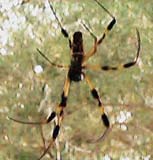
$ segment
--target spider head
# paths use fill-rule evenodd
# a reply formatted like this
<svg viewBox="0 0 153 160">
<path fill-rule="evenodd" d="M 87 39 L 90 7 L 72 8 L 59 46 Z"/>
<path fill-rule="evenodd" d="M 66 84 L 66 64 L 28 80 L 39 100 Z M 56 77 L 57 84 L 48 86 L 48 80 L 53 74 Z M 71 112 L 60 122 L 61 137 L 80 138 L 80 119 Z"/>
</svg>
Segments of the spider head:
<svg viewBox="0 0 153 160">
<path fill-rule="evenodd" d="M 78 31 L 74 33 L 73 36 L 73 43 L 77 43 L 82 42 L 82 32 Z"/>
<path fill-rule="evenodd" d="M 82 32 L 78 31 L 74 33 L 73 36 L 73 53 L 75 54 L 76 53 L 80 53 L 81 54 L 82 53 L 83 55 L 83 43 Z"/>
</svg>

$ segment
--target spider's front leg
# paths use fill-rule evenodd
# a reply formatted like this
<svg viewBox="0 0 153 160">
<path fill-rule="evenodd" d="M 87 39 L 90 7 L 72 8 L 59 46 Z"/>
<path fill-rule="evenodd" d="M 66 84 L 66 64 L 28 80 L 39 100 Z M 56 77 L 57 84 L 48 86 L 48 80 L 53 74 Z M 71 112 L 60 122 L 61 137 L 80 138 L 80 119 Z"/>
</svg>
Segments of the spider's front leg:
<svg viewBox="0 0 153 160">
<path fill-rule="evenodd" d="M 96 99 L 98 101 L 98 105 L 100 109 L 101 116 L 101 120 L 102 120 L 104 125 L 106 128 L 106 129 L 100 137 L 99 136 L 96 140 L 92 140 L 89 142 L 96 142 L 100 140 L 103 140 L 105 136 L 108 132 L 110 128 L 110 123 L 108 118 L 105 112 L 104 107 L 101 100 L 97 90 L 96 90 L 91 81 L 87 75 L 85 75 L 85 79 L 87 83 L 88 84 L 92 95 L 94 99 Z"/>
<path fill-rule="evenodd" d="M 108 71 L 112 70 L 113 71 L 117 70 L 126 69 L 131 67 L 137 64 L 138 60 L 140 56 L 141 43 L 140 34 L 138 30 L 139 29 L 136 29 L 137 39 L 137 49 L 136 56 L 134 60 L 127 63 L 119 64 L 121 65 L 114 66 L 102 65 L 104 66 L 98 65 L 89 65 L 91 64 L 84 65 L 84 68 L 94 70 L 101 70 Z"/>
<path fill-rule="evenodd" d="M 42 159 L 46 153 L 47 153 L 49 149 L 55 142 L 59 134 L 60 129 L 62 122 L 62 121 L 64 117 L 64 108 L 66 107 L 67 103 L 67 99 L 69 92 L 70 84 L 70 80 L 68 76 L 67 75 L 65 82 L 62 95 L 61 94 L 61 99 L 60 104 L 56 107 L 55 111 L 52 112 L 50 116 L 49 116 L 47 120 L 48 122 L 51 121 L 53 116 L 56 117 L 57 117 L 57 121 L 56 121 L 54 129 L 53 128 L 52 139 L 51 138 L 50 142 L 48 146 L 44 151 L 43 153 L 38 160 Z M 61 157 L 59 149 L 57 152 L 57 160 L 61 160 Z"/>
<path fill-rule="evenodd" d="M 109 32 L 110 32 L 116 23 L 116 20 L 114 16 L 98 1 L 96 0 L 93 0 L 106 12 L 112 19 L 107 26 L 102 34 L 102 35 L 98 40 L 97 38 L 93 32 L 84 24 L 83 25 L 85 28 L 90 34 L 94 39 L 94 44 L 90 51 L 86 53 L 85 57 L 84 58 L 84 62 L 86 61 L 96 53 L 97 49 L 97 48 L 103 41 L 108 33 Z"/>
<path fill-rule="evenodd" d="M 68 32 L 62 25 L 62 24 L 57 16 L 57 15 L 51 3 L 48 1 L 49 5 L 51 10 L 54 15 L 55 18 L 59 25 L 61 29 L 61 32 L 65 38 L 67 38 L 69 42 L 69 46 L 71 50 L 72 46 L 72 45 L 70 37 Z"/>
</svg>

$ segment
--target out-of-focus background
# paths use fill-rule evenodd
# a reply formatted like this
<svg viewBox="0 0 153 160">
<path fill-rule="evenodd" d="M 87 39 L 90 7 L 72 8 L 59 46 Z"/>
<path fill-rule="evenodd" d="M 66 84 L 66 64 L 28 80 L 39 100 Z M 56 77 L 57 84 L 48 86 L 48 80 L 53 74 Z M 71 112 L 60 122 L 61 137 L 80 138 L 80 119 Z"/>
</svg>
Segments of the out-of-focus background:
<svg viewBox="0 0 153 160">
<path fill-rule="evenodd" d="M 65 110 L 65 116 L 59 138 L 63 159 L 69 160 L 153 160 L 153 124 L 153 53 L 153 2 L 149 0 L 108 0 L 101 0 L 102 4 L 116 17 L 117 23 L 99 48 L 96 55 L 88 61 L 92 64 L 116 65 L 133 60 L 136 55 L 137 45 L 136 28 L 138 28 L 141 38 L 141 55 L 137 65 L 132 68 L 119 71 L 112 71 L 108 72 L 100 71 L 86 71 L 97 88 L 101 96 L 111 123 L 113 126 L 112 130 L 104 141 L 94 144 L 90 144 L 86 142 L 88 139 L 95 138 L 105 129 L 100 119 L 100 114 L 97 106 L 97 102 L 92 98 L 88 87 L 85 82 L 76 84 L 72 84 L 67 106 Z M 48 114 L 60 101 L 60 96 L 62 92 L 66 71 L 50 66 L 47 61 L 42 58 L 35 49 L 38 48 L 50 59 L 59 64 L 69 64 L 70 60 L 68 41 L 61 35 L 59 27 L 46 1 L 33 0 L 29 1 L 15 0 L 0 0 L 0 160 L 37 160 L 43 151 L 42 147 L 43 145 L 39 126 L 32 126 L 20 124 L 11 121 L 6 117 L 9 116 L 26 121 L 38 121 L 46 118 Z M 93 0 L 79 1 L 69 0 L 61 1 L 51 1 L 63 26 L 69 31 L 71 38 L 75 31 L 79 30 L 83 32 L 84 40 L 84 47 L 87 52 L 93 46 L 93 39 L 80 23 L 81 19 L 89 26 L 98 37 L 100 36 L 111 19 Z M 53 124 L 49 124 L 42 127 L 46 141 L 50 138 L 53 126 Z M 49 150 L 53 155 L 57 154 L 55 145 Z M 42 160 L 50 160 L 47 154 Z"/>
</svg>

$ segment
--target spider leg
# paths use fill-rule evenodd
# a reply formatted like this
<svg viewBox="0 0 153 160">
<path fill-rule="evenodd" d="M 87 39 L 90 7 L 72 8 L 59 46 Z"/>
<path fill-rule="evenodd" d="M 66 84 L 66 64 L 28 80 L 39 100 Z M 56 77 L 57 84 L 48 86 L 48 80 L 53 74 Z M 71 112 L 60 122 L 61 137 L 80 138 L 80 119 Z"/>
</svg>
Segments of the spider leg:
<svg viewBox="0 0 153 160">
<path fill-rule="evenodd" d="M 85 79 L 90 89 L 92 95 L 94 99 L 96 99 L 98 101 L 98 105 L 100 109 L 101 116 L 101 120 L 102 120 L 104 125 L 106 128 L 105 130 L 97 139 L 93 140 L 89 140 L 89 142 L 93 142 L 93 143 L 98 141 L 100 140 L 104 140 L 104 139 L 106 135 L 110 129 L 110 123 L 108 118 L 104 110 L 104 106 L 103 105 L 100 97 L 97 90 L 95 88 L 91 81 L 87 75 L 85 75 Z"/>
<path fill-rule="evenodd" d="M 96 36 L 91 30 L 91 28 L 89 28 L 82 20 L 81 22 L 82 24 L 87 31 L 88 31 L 95 41 L 97 41 L 97 37 Z"/>
<path fill-rule="evenodd" d="M 140 34 L 138 30 L 139 29 L 136 29 L 137 39 L 138 43 L 137 41 L 138 44 L 136 56 L 134 60 L 130 62 L 116 66 L 110 66 L 104 65 L 106 66 L 94 65 L 88 65 L 88 64 L 84 66 L 85 69 L 98 70 L 102 70 L 106 71 L 113 70 L 119 70 L 125 68 L 129 68 L 135 65 L 137 62 L 140 55 L 140 47 L 141 45 Z"/>
<path fill-rule="evenodd" d="M 64 68 L 68 69 L 69 66 L 67 65 L 68 66 L 64 65 L 57 64 L 53 62 L 41 51 L 37 48 L 38 53 L 46 60 L 53 66 L 57 67 L 58 68 Z"/>
<path fill-rule="evenodd" d="M 46 147 L 46 142 L 44 141 L 46 141 L 44 137 L 42 125 L 40 125 L 40 132 L 43 143 L 43 148 L 45 151 Z M 46 152 L 48 153 L 51 159 L 53 159 L 54 158 L 50 151 Z"/>
<path fill-rule="evenodd" d="M 64 85 L 63 92 L 61 96 L 61 100 L 60 104 L 56 107 L 56 110 L 51 113 L 46 120 L 44 120 L 37 122 L 29 122 L 20 120 L 10 117 L 8 117 L 9 119 L 14 121 L 18 123 L 33 125 L 40 125 L 47 124 L 55 119 L 56 116 L 57 118 L 57 122 L 53 130 L 52 138 L 49 143 L 49 144 L 45 149 L 43 153 L 38 159 L 39 160 L 41 160 L 47 152 L 50 154 L 48 151 L 50 148 L 54 143 L 56 139 L 59 134 L 61 124 L 64 117 L 64 108 L 66 107 L 68 94 L 69 94 L 70 82 L 70 80 L 67 75 Z M 44 140 L 45 141 L 44 137 L 42 137 L 43 141 L 43 144 L 45 143 Z M 59 155 L 59 151 L 57 151 L 57 155 L 58 155 Z M 58 156 L 57 156 L 57 158 L 60 157 Z M 42 132 L 41 134 L 43 135 Z M 59 160 L 60 160 L 60 159 L 56 159 Z"/>
<path fill-rule="evenodd" d="M 8 116 L 9 119 L 15 122 L 23 124 L 34 125 L 40 125 L 47 124 L 52 121 L 53 121 L 56 116 L 56 112 L 54 110 L 46 120 L 45 120 L 34 122 L 29 121 L 25 121 L 14 118 Z"/>
<path fill-rule="evenodd" d="M 59 140 L 57 138 L 55 142 L 57 151 L 56 158 L 56 160 L 62 160 L 61 154 L 60 151 L 60 147 Z"/>
<path fill-rule="evenodd" d="M 44 152 L 43 153 L 41 156 L 41 158 L 40 156 L 38 160 L 41 160 L 39 159 L 44 158 L 42 157 L 46 154 L 48 154 L 52 160 L 54 157 L 50 151 L 49 150 L 50 146 L 51 148 L 51 141 L 47 147 L 46 149 L 46 142 L 44 141 L 46 141 L 44 137 L 42 126 L 43 125 L 40 125 L 41 137 L 42 137 L 43 145 Z M 56 143 L 57 155 L 57 156 L 56 160 L 61 160 L 61 157 L 60 150 L 58 142 L 56 142 L 58 140 L 56 139 L 55 143 Z"/>
<path fill-rule="evenodd" d="M 93 38 L 94 40 L 94 44 L 90 51 L 86 53 L 84 57 L 83 58 L 83 63 L 86 61 L 92 56 L 96 53 L 97 49 L 97 41 L 98 43 L 96 35 L 90 30 L 92 29 L 89 29 L 89 28 L 86 24 L 82 22 L 82 23 L 84 27 L 90 34 Z"/>
<path fill-rule="evenodd" d="M 137 41 L 138 44 L 137 51 L 135 59 L 131 62 L 130 62 L 123 64 L 120 65 L 116 67 L 106 66 L 102 66 L 101 69 L 106 71 L 111 70 L 116 70 L 120 69 L 127 68 L 134 66 L 137 62 L 140 55 L 140 44 L 141 46 L 140 34 L 138 30 L 139 29 L 136 29 L 137 39 L 138 43 Z"/>
<path fill-rule="evenodd" d="M 65 38 L 67 38 L 69 42 L 69 46 L 71 50 L 72 45 L 71 38 L 70 40 L 69 34 L 66 29 L 65 30 L 61 23 L 58 17 L 57 16 L 55 11 L 51 3 L 48 1 L 50 8 L 52 12 L 55 17 L 56 21 L 57 21 L 59 26 L 60 26 L 61 30 L 61 32 Z"/>
<path fill-rule="evenodd" d="M 107 26 L 104 32 L 99 40 L 98 39 L 97 45 L 100 45 L 108 33 L 113 27 L 116 23 L 116 20 L 114 16 L 98 1 L 96 0 L 93 0 L 106 12 L 112 19 L 108 25 Z"/>
<path fill-rule="evenodd" d="M 86 61 L 96 53 L 97 49 L 97 48 L 103 41 L 108 33 L 113 27 L 115 25 L 116 21 L 115 17 L 99 2 L 100 1 L 94 0 L 108 15 L 109 13 L 109 15 L 112 19 L 107 26 L 102 35 L 98 40 L 96 37 L 90 29 L 84 24 L 83 24 L 86 29 L 94 39 L 94 44 L 90 51 L 86 53 L 86 55 L 84 57 L 84 61 L 83 59 L 84 63 Z"/>
<path fill-rule="evenodd" d="M 67 77 L 65 81 L 65 82 L 62 95 L 61 96 L 61 101 L 60 103 L 56 108 L 55 112 L 57 117 L 57 121 L 53 130 L 52 137 L 48 146 L 44 151 L 40 157 L 39 156 L 38 160 L 41 160 L 48 151 L 50 148 L 55 142 L 59 134 L 60 129 L 62 122 L 62 121 L 64 117 L 64 108 L 66 107 L 67 103 L 67 98 L 69 93 L 70 83 L 70 79 Z M 61 158 L 61 156 L 60 156 L 59 155 L 59 151 L 57 151 L 57 157 L 58 159 L 56 160 L 58 160 L 62 159 Z M 61 159 L 59 159 L 59 156 L 60 158 Z"/>
</svg>

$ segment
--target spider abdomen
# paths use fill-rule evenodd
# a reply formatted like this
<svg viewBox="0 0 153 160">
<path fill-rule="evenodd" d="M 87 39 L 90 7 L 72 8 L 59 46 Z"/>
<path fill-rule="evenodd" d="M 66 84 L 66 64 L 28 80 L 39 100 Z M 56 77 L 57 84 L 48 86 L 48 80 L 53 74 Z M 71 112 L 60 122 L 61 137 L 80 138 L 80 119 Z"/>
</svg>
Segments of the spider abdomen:
<svg viewBox="0 0 153 160">
<path fill-rule="evenodd" d="M 69 77 L 71 81 L 79 82 L 79 81 L 83 80 L 83 78 L 82 67 L 78 67 L 80 68 L 70 68 L 68 74 Z"/>
</svg>

